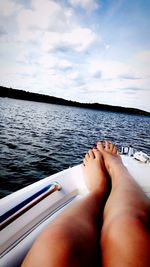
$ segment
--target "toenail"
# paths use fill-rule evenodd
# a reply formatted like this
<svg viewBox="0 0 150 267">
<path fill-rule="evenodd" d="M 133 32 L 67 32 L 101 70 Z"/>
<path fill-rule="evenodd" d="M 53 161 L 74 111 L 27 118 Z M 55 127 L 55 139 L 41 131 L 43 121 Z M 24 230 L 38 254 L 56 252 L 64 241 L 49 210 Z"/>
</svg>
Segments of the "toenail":
<svg viewBox="0 0 150 267">
<path fill-rule="evenodd" d="M 103 141 L 98 141 L 98 144 L 101 144 L 102 142 Z"/>
</svg>

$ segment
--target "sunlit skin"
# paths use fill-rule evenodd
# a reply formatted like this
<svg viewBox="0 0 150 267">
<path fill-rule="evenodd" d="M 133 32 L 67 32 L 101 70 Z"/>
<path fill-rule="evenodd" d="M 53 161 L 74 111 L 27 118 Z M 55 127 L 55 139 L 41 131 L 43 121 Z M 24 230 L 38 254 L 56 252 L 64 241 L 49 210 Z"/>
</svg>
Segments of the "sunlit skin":
<svg viewBox="0 0 150 267">
<path fill-rule="evenodd" d="M 104 222 L 102 227 L 100 244 L 102 253 L 102 260 L 103 266 L 119 266 L 123 267 L 130 266 L 144 267 L 149 266 L 150 258 L 149 252 L 150 244 L 150 235 L 149 231 L 150 227 L 150 204 L 148 199 L 145 195 L 141 189 L 137 184 L 132 178 L 127 169 L 123 164 L 120 156 L 117 151 L 117 149 L 111 142 L 106 142 L 105 147 L 100 141 L 97 145 L 98 150 L 102 153 L 105 165 L 111 179 L 112 189 L 105 206 L 103 214 L 104 218 Z"/>
<path fill-rule="evenodd" d="M 46 229 L 37 239 L 23 262 L 22 267 L 37 267 L 41 266 L 50 267 L 55 267 L 59 266 L 63 267 L 94 266 L 114 267 L 119 266 L 124 267 L 148 267 L 150 262 L 149 249 L 150 245 L 149 222 L 149 212 L 150 214 L 149 202 L 141 189 L 133 180 L 123 163 L 115 145 L 109 142 L 104 143 L 98 142 L 97 147 L 89 151 L 85 156 L 83 163 L 83 171 L 87 188 L 90 190 L 88 195 L 69 208 Z M 111 180 L 111 191 L 109 195 L 108 184 Z"/>
</svg>

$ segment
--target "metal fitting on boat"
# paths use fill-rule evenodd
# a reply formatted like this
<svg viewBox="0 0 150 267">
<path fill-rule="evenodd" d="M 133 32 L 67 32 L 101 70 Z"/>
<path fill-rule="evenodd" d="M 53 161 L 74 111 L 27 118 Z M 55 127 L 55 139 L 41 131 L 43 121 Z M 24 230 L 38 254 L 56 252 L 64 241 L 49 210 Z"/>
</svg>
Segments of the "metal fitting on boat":
<svg viewBox="0 0 150 267">
<path fill-rule="evenodd" d="M 144 163 L 147 163 L 150 159 L 150 158 L 147 154 L 142 152 L 142 151 L 138 152 L 135 152 L 134 155 L 134 159 L 135 159 Z"/>
<path fill-rule="evenodd" d="M 126 156 L 132 157 L 137 160 L 141 162 L 146 163 L 149 161 L 150 161 L 150 157 L 145 153 L 141 151 L 136 151 L 132 146 L 124 147 L 122 146 L 121 150 L 121 154 L 124 155 L 128 155 Z"/>
<path fill-rule="evenodd" d="M 121 154 L 124 155 L 133 156 L 134 154 L 134 150 L 132 146 L 124 147 L 122 146 L 121 150 Z"/>
<path fill-rule="evenodd" d="M 58 182 L 55 181 L 50 184 L 49 184 L 32 195 L 31 195 L 26 199 L 12 208 L 8 210 L 1 216 L 0 221 L 0 231 L 19 217 L 37 204 L 45 198 L 53 193 L 57 191 L 60 191 L 62 187 L 61 186 Z"/>
</svg>

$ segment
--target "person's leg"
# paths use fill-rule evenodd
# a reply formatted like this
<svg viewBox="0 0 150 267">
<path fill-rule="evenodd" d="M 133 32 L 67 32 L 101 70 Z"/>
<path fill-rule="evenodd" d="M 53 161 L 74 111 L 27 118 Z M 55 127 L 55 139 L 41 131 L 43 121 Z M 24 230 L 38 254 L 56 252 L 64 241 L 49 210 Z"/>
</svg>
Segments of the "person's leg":
<svg viewBox="0 0 150 267">
<path fill-rule="evenodd" d="M 105 173 L 105 168 L 101 153 L 97 150 L 91 150 L 86 155 L 84 161 L 83 170 L 85 177 L 87 186 L 89 190 L 89 194 L 73 206 L 69 208 L 44 231 L 35 242 L 26 257 L 21 267 L 42 267 L 40 266 L 49 267 L 64 267 L 93 266 L 100 266 L 99 232 L 99 227 L 100 221 L 99 219 L 100 215 L 103 211 L 104 205 L 106 201 L 107 191 L 107 184 Z"/>
<path fill-rule="evenodd" d="M 120 156 L 117 151 L 116 147 L 111 142 L 106 142 L 105 149 L 103 144 L 99 141 L 97 147 L 103 156 L 106 168 L 110 176 L 112 185 L 112 189 L 104 209 L 104 221 L 101 234 L 101 240 L 100 244 L 102 253 L 102 262 L 104 267 L 114 267 L 118 266 L 125 267 L 129 266 L 136 267 L 148 267 L 150 263 L 150 205 L 149 201 L 142 190 L 133 179 L 126 168 L 123 164 Z"/>
</svg>

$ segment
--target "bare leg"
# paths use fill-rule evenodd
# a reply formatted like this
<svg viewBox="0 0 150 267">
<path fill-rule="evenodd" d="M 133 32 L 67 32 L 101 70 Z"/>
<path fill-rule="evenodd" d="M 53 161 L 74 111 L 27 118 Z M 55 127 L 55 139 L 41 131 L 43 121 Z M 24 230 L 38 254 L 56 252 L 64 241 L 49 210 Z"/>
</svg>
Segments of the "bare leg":
<svg viewBox="0 0 150 267">
<path fill-rule="evenodd" d="M 101 239 L 102 261 L 104 267 L 114 267 L 118 266 L 125 267 L 129 266 L 132 267 L 148 267 L 150 262 L 150 216 L 149 218 L 150 210 L 149 201 L 141 189 L 133 179 L 126 168 L 123 164 L 120 156 L 118 155 L 116 147 L 112 143 L 106 142 L 105 149 L 103 144 L 100 141 L 97 146 L 103 155 L 104 160 L 106 168 L 111 178 L 112 185 L 112 189 L 104 209 L 104 223 L 102 228 Z"/>
<path fill-rule="evenodd" d="M 100 266 L 99 234 L 99 214 L 102 213 L 106 199 L 107 192 L 105 170 L 104 164 L 101 153 L 97 150 L 91 150 L 85 155 L 83 170 L 85 175 L 86 183 L 90 191 L 88 195 L 73 206 L 69 208 L 42 233 L 36 241 L 23 262 L 22 267 L 42 267 L 40 266 L 49 267 L 74 267 L 83 266 L 89 267 Z"/>
</svg>

